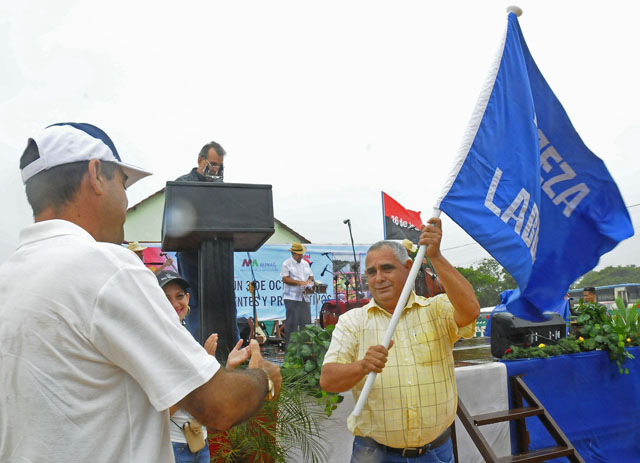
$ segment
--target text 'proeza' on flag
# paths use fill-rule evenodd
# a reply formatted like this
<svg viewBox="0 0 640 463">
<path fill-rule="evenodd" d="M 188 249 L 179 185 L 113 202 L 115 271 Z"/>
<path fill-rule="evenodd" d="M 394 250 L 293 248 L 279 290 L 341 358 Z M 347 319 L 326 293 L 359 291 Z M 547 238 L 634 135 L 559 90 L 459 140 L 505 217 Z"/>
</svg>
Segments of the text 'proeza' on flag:
<svg viewBox="0 0 640 463">
<path fill-rule="evenodd" d="M 535 64 L 523 37 L 516 15 L 510 12 L 502 53 L 492 69 L 489 81 L 481 95 L 469 125 L 455 166 L 436 205 L 455 221 L 493 256 L 517 280 L 522 296 L 507 308 L 514 315 L 534 321 L 543 319 L 542 312 L 560 302 L 572 282 L 597 265 L 600 256 L 614 248 L 619 242 L 633 235 L 633 226 L 619 191 L 603 162 L 586 147 L 573 127 L 566 113 Z"/>
</svg>

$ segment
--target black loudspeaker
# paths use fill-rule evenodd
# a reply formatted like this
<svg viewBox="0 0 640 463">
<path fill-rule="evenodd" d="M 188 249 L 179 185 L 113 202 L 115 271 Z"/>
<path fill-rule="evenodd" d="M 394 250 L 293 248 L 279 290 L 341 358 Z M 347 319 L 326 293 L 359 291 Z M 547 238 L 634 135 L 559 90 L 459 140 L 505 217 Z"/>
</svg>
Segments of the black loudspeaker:
<svg viewBox="0 0 640 463">
<path fill-rule="evenodd" d="M 552 344 L 556 342 L 561 338 L 566 337 L 566 325 L 564 319 L 557 313 L 548 312 L 544 314 L 548 320 L 541 322 L 533 322 L 519 318 L 508 312 L 499 312 L 491 316 L 491 354 L 495 357 L 501 358 L 512 344 L 519 347 L 536 346 L 541 343 Z"/>
</svg>

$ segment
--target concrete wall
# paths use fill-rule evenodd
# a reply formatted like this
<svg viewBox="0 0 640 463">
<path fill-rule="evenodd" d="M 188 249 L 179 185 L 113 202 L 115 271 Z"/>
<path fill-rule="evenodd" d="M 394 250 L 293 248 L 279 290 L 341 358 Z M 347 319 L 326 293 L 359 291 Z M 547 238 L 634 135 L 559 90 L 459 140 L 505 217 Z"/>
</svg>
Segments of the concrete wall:
<svg viewBox="0 0 640 463">
<path fill-rule="evenodd" d="M 164 192 L 160 192 L 148 198 L 133 208 L 127 211 L 124 228 L 125 234 L 125 241 L 156 242 L 161 242 L 161 230 L 164 205 Z"/>
</svg>

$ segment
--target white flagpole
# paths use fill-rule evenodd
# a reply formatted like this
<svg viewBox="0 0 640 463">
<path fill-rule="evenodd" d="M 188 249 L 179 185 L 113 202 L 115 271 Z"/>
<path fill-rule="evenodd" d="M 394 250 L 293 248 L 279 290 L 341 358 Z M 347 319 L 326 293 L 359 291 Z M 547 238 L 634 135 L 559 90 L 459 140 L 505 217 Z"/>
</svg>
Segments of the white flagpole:
<svg viewBox="0 0 640 463">
<path fill-rule="evenodd" d="M 450 189 L 465 159 L 476 133 L 490 96 L 500 64 L 506 38 L 507 30 L 506 27 L 504 37 L 484 88 L 479 98 L 466 133 L 453 170 L 446 183 L 442 194 L 433 210 L 433 218 L 439 218 L 440 214 L 439 205 Z M 404 287 L 397 304 L 386 332 L 382 344 L 387 350 L 393 334 L 409 296 L 421 263 L 426 252 L 426 246 L 421 244 Z M 352 414 L 356 416 L 360 416 L 376 376 L 375 372 L 370 372 Z M 513 12 L 518 17 L 522 15 L 522 10 L 516 6 L 507 6 L 507 13 Z"/>
<path fill-rule="evenodd" d="M 397 304 L 392 315 L 391 320 L 383 338 L 382 344 L 387 350 L 390 343 L 397 324 L 413 288 L 416 277 L 426 252 L 426 245 L 421 245 L 419 248 Z M 375 380 L 376 372 L 370 372 L 367 378 L 364 386 L 352 413 L 355 417 L 360 415 Z M 440 215 L 440 209 L 433 208 L 433 217 L 437 219 Z"/>
</svg>

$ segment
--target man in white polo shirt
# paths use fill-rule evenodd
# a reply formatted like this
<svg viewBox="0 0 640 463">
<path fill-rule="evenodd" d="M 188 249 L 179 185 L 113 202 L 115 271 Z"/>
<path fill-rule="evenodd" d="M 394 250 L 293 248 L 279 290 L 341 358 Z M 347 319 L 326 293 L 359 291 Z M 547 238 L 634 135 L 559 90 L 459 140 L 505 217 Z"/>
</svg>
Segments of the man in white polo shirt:
<svg viewBox="0 0 640 463">
<path fill-rule="evenodd" d="M 314 277 L 309 265 L 303 258 L 304 253 L 306 249 L 298 242 L 294 242 L 289 250 L 292 256 L 283 262 L 281 270 L 281 276 L 284 284 L 283 297 L 286 311 L 285 328 L 285 337 L 287 345 L 290 338 L 290 334 L 294 332 L 299 331 L 307 324 L 311 323 L 310 308 L 309 298 L 304 293 L 304 289 L 313 285 Z"/>
<path fill-rule="evenodd" d="M 174 462 L 169 435 L 169 406 L 179 404 L 200 422 L 215 429 L 225 429 L 253 415 L 267 397 L 277 394 L 281 380 L 278 367 L 262 359 L 256 342 L 248 370 L 234 373 L 222 368 L 178 323 L 177 315 L 152 274 L 134 254 L 118 244 L 123 241 L 123 226 L 128 203 L 125 188 L 150 173 L 122 162 L 111 139 L 100 129 L 89 124 L 65 123 L 50 126 L 29 141 L 19 163 L 35 222 L 21 231 L 18 249 L 0 268 L 0 372 L 0 462 Z"/>
</svg>

